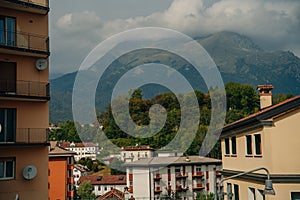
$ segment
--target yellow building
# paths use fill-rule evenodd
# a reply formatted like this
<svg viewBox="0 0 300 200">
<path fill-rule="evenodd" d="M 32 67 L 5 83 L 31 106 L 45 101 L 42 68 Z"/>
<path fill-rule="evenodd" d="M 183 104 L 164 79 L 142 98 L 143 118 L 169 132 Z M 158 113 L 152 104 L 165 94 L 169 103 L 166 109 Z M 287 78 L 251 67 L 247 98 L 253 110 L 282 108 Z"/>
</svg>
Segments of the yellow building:
<svg viewBox="0 0 300 200">
<path fill-rule="evenodd" d="M 48 78 L 49 74 L 47 65 L 49 53 L 48 24 L 48 14 L 49 8 L 47 0 L 0 0 L 0 199 L 10 199 L 35 200 L 48 199 L 48 148 L 49 144 L 47 127 L 49 126 L 49 89 Z"/>
<path fill-rule="evenodd" d="M 223 172 L 224 178 L 257 168 L 264 167 L 270 172 L 270 176 L 273 183 L 273 187 L 275 191 L 275 195 L 264 195 L 265 181 L 267 178 L 267 171 L 261 170 L 224 181 L 223 185 L 226 199 L 230 199 L 227 194 L 233 192 L 233 199 L 248 200 L 293 200 L 300 199 L 300 131 L 300 96 L 297 96 L 275 105 L 271 106 L 271 94 L 272 86 L 258 86 L 263 103 L 261 103 L 262 109 L 258 112 L 228 125 L 223 128 L 221 139 L 222 152 Z M 229 191 L 230 187 L 233 190 Z"/>
</svg>

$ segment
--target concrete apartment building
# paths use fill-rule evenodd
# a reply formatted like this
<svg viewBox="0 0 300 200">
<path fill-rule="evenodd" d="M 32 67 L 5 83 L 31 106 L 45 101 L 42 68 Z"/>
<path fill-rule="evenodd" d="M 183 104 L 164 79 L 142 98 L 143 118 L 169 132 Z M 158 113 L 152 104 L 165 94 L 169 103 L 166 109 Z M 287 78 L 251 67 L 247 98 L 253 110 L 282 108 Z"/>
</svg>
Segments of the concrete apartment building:
<svg viewBox="0 0 300 200">
<path fill-rule="evenodd" d="M 234 178 L 224 182 L 225 199 L 230 199 L 228 193 L 233 192 L 232 199 L 249 200 L 293 200 L 300 199 L 300 158 L 299 154 L 300 150 L 299 132 L 300 128 L 300 96 L 297 96 L 272 106 L 271 90 L 274 88 L 270 85 L 262 85 L 258 87 L 261 95 L 261 111 L 239 120 L 224 127 L 221 136 L 223 170 L 222 174 L 227 177 L 252 170 L 257 168 L 264 167 L 269 170 L 271 179 L 273 183 L 273 187 L 275 191 L 275 195 L 264 195 L 265 181 L 267 178 L 267 172 L 263 170 L 258 171 Z"/>
<path fill-rule="evenodd" d="M 154 151 L 154 149 L 149 146 L 145 145 L 138 145 L 134 146 L 128 146 L 122 147 L 122 149 L 120 153 L 121 158 L 120 159 L 126 163 L 135 161 L 146 158 L 150 158 L 153 157 Z"/>
<path fill-rule="evenodd" d="M 221 177 L 219 170 L 221 170 L 221 160 L 196 156 L 190 156 L 188 157 L 156 157 L 140 160 L 126 164 L 127 172 L 127 186 L 131 195 L 136 199 L 158 199 L 173 196 L 175 198 L 176 194 L 184 199 L 193 199 L 200 194 L 208 194 L 216 192 L 216 186 Z"/>
<path fill-rule="evenodd" d="M 48 149 L 49 143 L 48 139 L 49 113 L 48 104 L 49 98 L 49 68 L 47 64 L 49 55 L 48 22 L 48 16 L 49 6 L 47 0 L 33 0 L 29 1 L 15 0 L 0 0 L 0 111 L 0 199 L 10 199 L 35 200 L 48 199 Z"/>
<path fill-rule="evenodd" d="M 66 200 L 73 200 L 75 191 L 74 190 L 75 185 L 74 184 L 73 170 L 74 168 L 74 156 L 76 153 L 62 148 L 57 146 L 57 141 L 50 141 L 49 159 L 48 182 L 49 196 L 49 200 L 65 199 Z"/>
</svg>

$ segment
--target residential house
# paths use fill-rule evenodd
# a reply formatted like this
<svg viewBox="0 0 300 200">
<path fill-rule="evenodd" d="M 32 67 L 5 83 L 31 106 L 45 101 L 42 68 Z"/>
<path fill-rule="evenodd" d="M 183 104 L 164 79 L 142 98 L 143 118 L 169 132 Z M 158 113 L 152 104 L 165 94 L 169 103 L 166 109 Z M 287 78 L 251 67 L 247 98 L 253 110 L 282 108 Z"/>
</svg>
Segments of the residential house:
<svg viewBox="0 0 300 200">
<path fill-rule="evenodd" d="M 77 188 L 79 186 L 78 182 L 81 176 L 87 176 L 89 171 L 89 169 L 87 167 L 80 164 L 75 164 L 74 167 L 73 171 L 74 183 Z"/>
<path fill-rule="evenodd" d="M 75 194 L 74 185 L 73 168 L 74 170 L 74 155 L 77 153 L 62 148 L 62 147 L 57 146 L 57 142 L 51 141 L 49 153 L 49 169 L 48 173 L 49 177 L 48 178 L 49 200 L 65 199 L 66 200 L 73 200 Z"/>
<path fill-rule="evenodd" d="M 60 142 L 59 145 L 64 148 L 68 150 L 76 152 L 75 159 L 76 162 L 80 160 L 82 158 L 91 158 L 92 160 L 96 160 L 97 155 L 99 152 L 98 144 L 96 144 L 89 142 L 83 143 L 65 142 Z"/>
<path fill-rule="evenodd" d="M 126 186 L 126 175 L 105 175 L 101 176 L 97 175 L 91 175 L 87 176 L 81 176 L 79 180 L 79 184 L 85 181 L 90 181 L 93 186 L 94 195 L 99 196 L 103 195 L 109 191 L 116 189 L 120 191 L 124 191 L 124 189 Z"/>
<path fill-rule="evenodd" d="M 198 195 L 203 194 L 207 195 L 211 193 L 216 193 L 217 182 L 220 181 L 221 160 L 196 156 L 189 156 L 187 157 L 156 157 L 138 160 L 139 161 L 131 162 L 126 164 L 127 176 L 127 186 L 131 195 L 132 195 L 137 199 L 146 199 L 163 198 L 179 196 L 185 199 L 195 199 Z"/>
<path fill-rule="evenodd" d="M 300 155 L 299 157 L 300 147 L 299 133 L 300 127 L 300 96 L 294 97 L 275 105 L 272 105 L 271 91 L 274 87 L 270 85 L 262 85 L 258 87 L 261 97 L 261 110 L 258 112 L 230 124 L 224 127 L 221 136 L 223 171 L 224 178 L 234 175 L 238 175 L 237 178 L 230 179 L 224 182 L 225 199 L 230 199 L 228 194 L 233 193 L 232 199 L 251 200 L 293 200 L 300 199 Z M 261 170 L 241 176 L 238 174 L 262 167 L 266 168 L 269 172 L 276 195 L 264 195 L 265 181 L 267 178 L 267 171 Z"/>
<path fill-rule="evenodd" d="M 153 156 L 154 149 L 149 146 L 143 145 L 137 145 L 135 146 L 128 146 L 122 147 L 122 149 L 120 153 L 121 157 L 121 161 L 122 161 L 126 162 L 124 163 L 136 161 L 142 159 L 154 157 Z"/>
<path fill-rule="evenodd" d="M 48 64 L 49 48 L 48 25 L 48 17 L 49 7 L 48 0 L 33 0 L 29 1 L 21 0 L 0 0 L 0 111 L 0 199 L 40 200 L 48 198 L 48 148 L 49 144 L 48 137 L 49 113 L 49 69 Z"/>
</svg>

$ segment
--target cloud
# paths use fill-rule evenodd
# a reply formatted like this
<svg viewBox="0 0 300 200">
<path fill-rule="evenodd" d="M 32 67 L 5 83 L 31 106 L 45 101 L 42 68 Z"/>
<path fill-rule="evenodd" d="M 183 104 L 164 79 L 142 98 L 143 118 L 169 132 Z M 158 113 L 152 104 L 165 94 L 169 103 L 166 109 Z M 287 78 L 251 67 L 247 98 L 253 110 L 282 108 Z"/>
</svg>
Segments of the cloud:
<svg viewBox="0 0 300 200">
<path fill-rule="evenodd" d="M 153 13 L 147 16 L 141 16 L 122 19 L 117 19 L 106 21 L 105 22 L 100 19 L 95 11 L 86 11 L 66 14 L 58 19 L 55 24 L 55 30 L 60 37 L 56 43 L 66 54 L 65 48 L 71 49 L 75 45 L 81 46 L 77 50 L 81 57 L 83 52 L 88 53 L 86 49 L 89 50 L 105 39 L 117 33 L 128 30 L 133 28 L 154 26 L 174 29 L 194 37 L 225 30 L 232 31 L 247 35 L 252 38 L 261 46 L 266 49 L 275 50 L 275 49 L 290 50 L 300 53 L 300 2 L 295 0 L 230 0 L 222 0 L 214 3 L 208 6 L 200 0 L 174 0 L 170 6 L 163 11 Z M 76 55 L 76 47 L 72 50 L 73 55 Z"/>
</svg>

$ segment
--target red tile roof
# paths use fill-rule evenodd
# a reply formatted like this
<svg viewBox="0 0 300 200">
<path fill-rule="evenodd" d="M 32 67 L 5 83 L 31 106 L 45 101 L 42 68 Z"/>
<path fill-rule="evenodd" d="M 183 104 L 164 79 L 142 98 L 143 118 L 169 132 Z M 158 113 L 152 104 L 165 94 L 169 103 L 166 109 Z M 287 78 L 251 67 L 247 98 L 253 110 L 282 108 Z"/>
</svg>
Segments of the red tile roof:
<svg viewBox="0 0 300 200">
<path fill-rule="evenodd" d="M 96 147 L 99 145 L 89 142 L 85 143 L 73 143 L 76 145 L 73 147 Z M 70 148 L 71 146 L 70 147 L 71 143 L 69 142 L 60 142 L 59 145 L 64 148 Z"/>
<path fill-rule="evenodd" d="M 94 185 L 126 185 L 126 175 L 107 175 L 101 176 L 95 175 L 91 175 L 89 176 L 81 176 L 79 180 L 79 183 L 86 181 L 91 181 L 91 184 Z"/>
<path fill-rule="evenodd" d="M 101 196 L 99 198 L 100 200 L 111 199 L 120 199 L 120 200 L 124 199 L 124 193 L 116 189 L 112 189 Z"/>
<path fill-rule="evenodd" d="M 249 123 L 254 122 L 260 120 L 265 120 L 292 109 L 300 106 L 300 95 L 291 98 L 279 103 L 261 110 L 244 118 L 241 119 L 227 125 L 223 127 L 223 132 L 227 131 L 239 126 L 244 125 L 244 123 Z"/>
<path fill-rule="evenodd" d="M 122 150 L 127 151 L 131 151 L 146 150 L 155 150 L 149 146 L 145 145 L 139 145 L 137 146 L 128 146 L 122 147 Z"/>
</svg>

